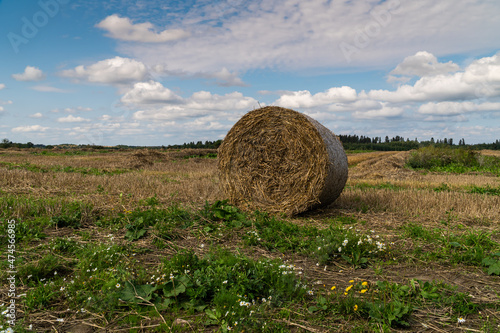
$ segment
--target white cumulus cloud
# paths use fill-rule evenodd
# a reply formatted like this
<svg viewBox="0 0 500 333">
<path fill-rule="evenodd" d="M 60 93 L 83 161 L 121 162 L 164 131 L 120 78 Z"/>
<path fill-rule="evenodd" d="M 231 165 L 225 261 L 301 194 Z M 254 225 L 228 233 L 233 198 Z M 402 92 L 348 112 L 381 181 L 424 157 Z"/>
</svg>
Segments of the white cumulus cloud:
<svg viewBox="0 0 500 333">
<path fill-rule="evenodd" d="M 216 2 L 203 2 L 178 15 L 176 22 L 193 32 L 192 36 L 166 44 L 148 45 L 144 43 L 129 43 L 119 46 L 120 51 L 148 63 L 168 63 L 171 70 L 184 70 L 190 72 L 214 71 L 224 67 L 232 71 L 242 71 L 265 68 L 287 70 L 319 68 L 343 68 L 350 66 L 361 68 L 378 68 L 391 64 L 419 50 L 428 50 L 439 56 L 454 54 L 462 54 L 492 49 L 497 44 L 500 22 L 494 14 L 499 12 L 499 2 L 477 0 L 463 1 L 443 0 L 438 2 L 431 0 L 412 1 L 392 0 L 383 1 L 265 0 L 250 1 L 221 1 L 240 5 L 232 15 L 222 16 Z M 352 51 L 347 54 L 342 51 L 341 45 L 349 45 Z M 436 71 L 445 70 L 442 65 L 436 64 Z M 213 13 L 207 10 L 211 4 L 214 8 Z M 205 12 L 199 12 L 204 3 Z"/>
<path fill-rule="evenodd" d="M 439 63 L 436 56 L 426 51 L 420 51 L 414 55 L 407 57 L 393 70 L 388 74 L 393 75 L 416 76 L 422 77 L 425 76 L 430 76 L 449 73 L 458 71 L 461 68 L 456 64 L 450 61 L 446 63 Z M 388 79 L 391 80 L 391 75 Z"/>
<path fill-rule="evenodd" d="M 153 24 L 148 22 L 133 24 L 129 18 L 121 17 L 116 14 L 114 14 L 107 17 L 95 26 L 107 31 L 108 32 L 107 36 L 116 39 L 127 41 L 155 43 L 161 43 L 185 38 L 189 36 L 189 33 L 181 29 L 169 29 L 159 32 L 155 32 Z"/>
<path fill-rule="evenodd" d="M 0 90 L 4 89 L 5 87 L 6 89 L 6 85 L 4 84 L 0 84 Z"/>
<path fill-rule="evenodd" d="M 375 110 L 380 109 L 384 106 L 378 101 L 366 99 L 359 99 L 351 103 L 335 103 L 328 106 L 328 111 L 339 112 L 345 112 L 362 111 Z"/>
<path fill-rule="evenodd" d="M 135 83 L 132 89 L 125 93 L 121 99 L 121 103 L 139 105 L 144 104 L 174 103 L 180 103 L 184 100 L 179 96 L 169 89 L 165 87 L 159 82 L 153 81 L 152 80 L 147 82 L 141 82 Z"/>
<path fill-rule="evenodd" d="M 434 100 L 461 99 L 472 98 L 474 95 L 474 87 L 462 80 L 463 74 L 462 72 L 451 75 L 440 75 L 429 77 L 423 77 L 416 81 L 414 85 L 403 85 L 398 87 L 396 91 L 382 90 L 372 90 L 367 93 L 368 97 L 375 100 L 398 103 L 401 102 L 422 102 Z"/>
<path fill-rule="evenodd" d="M 324 92 L 317 93 L 312 95 L 310 91 L 305 90 L 301 91 L 290 92 L 281 96 L 274 104 L 284 107 L 293 108 L 309 108 L 321 106 L 334 103 L 353 102 L 357 99 L 357 94 L 355 89 L 347 86 L 343 86 L 341 87 L 333 87 Z"/>
<path fill-rule="evenodd" d="M 58 122 L 63 123 L 75 123 L 84 122 L 88 122 L 91 120 L 80 117 L 76 117 L 72 115 L 68 115 L 67 117 L 61 117 L 57 119 Z"/>
<path fill-rule="evenodd" d="M 93 110 L 92 108 L 79 106 L 75 108 L 65 108 L 63 111 L 67 113 L 72 113 L 85 112 L 89 112 Z"/>
<path fill-rule="evenodd" d="M 403 117 L 428 121 L 469 121 L 462 115 L 473 112 L 500 112 L 500 52 L 493 56 L 477 59 L 462 69 L 452 62 L 442 63 L 432 54 L 422 51 L 404 59 L 391 73 L 401 75 L 421 76 L 412 84 L 403 84 L 392 90 L 376 89 L 357 93 L 353 88 L 347 86 L 331 88 L 325 91 L 314 94 L 307 90 L 293 91 L 277 91 L 281 96 L 273 104 L 309 112 L 320 115 L 322 119 L 339 121 L 339 111 L 349 115 L 354 119 L 372 120 Z M 429 116 L 424 120 L 421 115 Z"/>
<path fill-rule="evenodd" d="M 39 85 L 31 87 L 31 89 L 41 92 L 49 92 L 64 93 L 68 93 L 69 91 L 55 87 L 54 87 L 47 85 Z"/>
<path fill-rule="evenodd" d="M 214 72 L 195 74 L 195 76 L 211 79 L 215 79 L 216 85 L 221 86 L 246 86 L 246 85 L 239 76 L 238 73 L 229 71 L 225 66 L 222 70 Z"/>
<path fill-rule="evenodd" d="M 487 97 L 500 97 L 500 52 L 490 57 L 485 57 L 475 60 L 463 70 L 458 69 L 453 63 L 439 63 L 434 55 L 427 52 L 419 52 L 415 55 L 407 58 L 390 73 L 423 76 L 412 85 L 405 84 L 398 87 L 395 91 L 383 90 L 372 90 L 367 93 L 361 91 L 360 96 L 381 101 L 398 103 L 403 102 L 422 102 L 456 100 L 466 100 Z"/>
<path fill-rule="evenodd" d="M 201 91 L 193 93 L 189 98 L 183 98 L 175 94 L 170 90 L 162 85 L 158 82 L 151 81 L 138 84 L 123 96 L 121 101 L 128 106 L 141 109 L 132 114 L 135 120 L 171 120 L 187 118 L 201 117 L 214 114 L 232 113 L 243 110 L 247 111 L 258 107 L 258 101 L 253 98 L 244 96 L 241 92 L 234 92 L 223 95 L 213 94 L 207 91 Z"/>
<path fill-rule="evenodd" d="M 354 118 L 359 119 L 368 119 L 387 118 L 398 117 L 403 115 L 404 111 L 404 109 L 400 107 L 393 107 L 385 106 L 380 109 L 371 110 L 365 111 L 356 111 L 352 114 Z"/>
<path fill-rule="evenodd" d="M 34 114 L 33 114 L 28 117 L 32 118 L 42 118 L 43 116 L 43 114 L 39 112 Z"/>
<path fill-rule="evenodd" d="M 23 73 L 17 74 L 12 74 L 12 76 L 15 80 L 20 81 L 39 81 L 45 79 L 45 75 L 39 68 L 30 66 L 27 66 L 24 71 Z"/>
<path fill-rule="evenodd" d="M 21 126 L 13 128 L 12 129 L 11 131 L 15 133 L 30 132 L 43 132 L 50 128 L 46 127 L 45 127 L 38 125 L 33 125 L 29 126 Z"/>
<path fill-rule="evenodd" d="M 481 103 L 474 103 L 470 101 L 463 102 L 445 102 L 435 103 L 431 102 L 421 105 L 418 109 L 418 113 L 422 114 L 439 115 L 447 116 L 454 115 L 464 114 L 465 113 L 479 111 L 500 111 L 500 103 L 489 102 Z"/>
<path fill-rule="evenodd" d="M 252 109 L 258 106 L 258 102 L 254 98 L 246 97 L 241 92 L 234 92 L 223 95 L 213 94 L 206 91 L 201 91 L 193 94 L 187 101 L 186 106 L 191 109 L 225 111 Z"/>
<path fill-rule="evenodd" d="M 486 57 L 478 59 L 472 62 L 466 69 L 464 76 L 464 81 L 470 84 L 478 83 L 482 85 L 486 85 L 489 84 L 493 85 L 491 90 L 500 88 L 500 52 L 491 57 Z"/>
<path fill-rule="evenodd" d="M 184 78 L 201 78 L 208 79 L 210 83 L 215 83 L 215 85 L 224 87 L 237 86 L 247 86 L 247 84 L 239 77 L 239 73 L 235 71 L 231 71 L 224 67 L 221 70 L 211 71 L 189 72 L 184 70 L 170 70 L 166 65 L 162 64 L 157 64 L 152 66 L 151 65 L 152 72 L 161 76 L 174 76 Z"/>
<path fill-rule="evenodd" d="M 143 63 L 133 59 L 116 56 L 116 57 L 110 59 L 106 59 L 86 67 L 82 65 L 75 67 L 74 69 L 64 70 L 60 73 L 61 76 L 70 78 L 81 79 L 94 83 L 113 84 L 123 84 L 133 82 L 142 81 L 148 77 L 149 73 L 147 68 Z"/>
</svg>

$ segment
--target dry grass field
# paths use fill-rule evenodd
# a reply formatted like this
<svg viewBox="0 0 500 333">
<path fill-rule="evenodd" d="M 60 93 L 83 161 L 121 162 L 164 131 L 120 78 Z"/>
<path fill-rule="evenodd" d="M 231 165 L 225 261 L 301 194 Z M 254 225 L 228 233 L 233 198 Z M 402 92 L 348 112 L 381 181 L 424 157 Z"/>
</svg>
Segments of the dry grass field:
<svg viewBox="0 0 500 333">
<path fill-rule="evenodd" d="M 104 151 L 0 150 L 0 223 L 1 272 L 8 271 L 6 225 L 8 220 L 17 220 L 16 254 L 17 287 L 17 331 L 49 332 L 171 332 L 227 331 L 232 329 L 251 332 L 500 332 L 500 278 L 481 263 L 481 258 L 495 258 L 494 253 L 500 252 L 500 194 L 476 189 L 500 189 L 500 177 L 487 173 L 456 174 L 417 171 L 404 167 L 410 152 L 381 152 L 348 154 L 349 178 L 342 195 L 329 207 L 292 217 L 276 216 L 296 236 L 284 237 L 288 243 L 266 237 L 253 212 L 231 213 L 234 218 L 217 215 L 212 221 L 200 212 L 224 199 L 219 190 L 214 150 L 159 151 L 145 150 Z M 134 287 L 167 270 L 170 264 L 164 261 L 188 250 L 200 257 L 212 253 L 217 246 L 251 260 L 276 259 L 301 268 L 299 277 L 308 283 L 308 294 L 262 308 L 247 306 L 252 312 L 242 321 L 212 312 L 223 301 L 205 299 L 207 307 L 196 309 L 179 306 L 183 290 L 174 295 L 176 304 L 161 308 L 149 298 L 154 292 L 135 292 L 142 302 L 124 300 L 123 293 L 111 299 L 104 298 L 107 291 L 122 292 L 134 277 Z M 366 253 L 367 260 L 356 259 L 354 252 L 347 260 L 338 253 L 325 259 L 315 239 L 305 245 L 294 239 L 319 234 L 334 225 L 344 231 L 356 230 L 356 235 L 370 235 L 384 243 L 384 254 Z M 84 267 L 85 259 L 93 250 L 82 256 L 78 251 L 103 244 L 116 247 L 121 259 L 113 265 L 126 262 L 135 273 L 112 273 L 115 266 L 106 266 L 106 272 L 92 274 L 92 263 Z M 145 211 L 175 213 L 180 218 L 188 214 L 193 222 L 173 223 L 166 236 L 160 224 L 143 225 L 143 233 L 132 224 L 148 220 Z M 1 273 L 0 305 L 9 303 L 7 273 Z M 354 296 L 348 295 L 353 284 L 354 288 L 370 285 Z M 259 231 L 262 244 L 247 235 Z M 80 287 L 70 286 L 68 281 L 83 281 Z M 487 155 L 500 156 L 496 151 L 483 151 Z M 401 304 L 407 315 L 393 304 Z M 236 223 L 239 218 L 251 222 Z M 222 206 L 221 214 L 230 211 Z"/>
</svg>

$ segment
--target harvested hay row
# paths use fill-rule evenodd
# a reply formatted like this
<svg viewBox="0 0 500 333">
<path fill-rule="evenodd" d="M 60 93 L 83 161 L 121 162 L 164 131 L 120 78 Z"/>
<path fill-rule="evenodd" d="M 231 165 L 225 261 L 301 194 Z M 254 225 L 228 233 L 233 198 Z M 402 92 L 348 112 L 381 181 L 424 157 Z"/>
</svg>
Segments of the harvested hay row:
<svg viewBox="0 0 500 333">
<path fill-rule="evenodd" d="M 347 180 L 348 172 L 347 158 L 341 142 L 332 132 L 315 120 L 301 113 L 292 110 L 274 106 L 270 106 L 251 111 L 242 117 L 230 130 L 218 151 L 218 166 L 221 189 L 230 202 L 243 208 L 252 209 L 261 209 L 271 212 L 283 212 L 289 216 L 332 203 L 341 193 Z"/>
<path fill-rule="evenodd" d="M 132 154 L 131 167 L 136 168 L 141 168 L 145 166 L 149 166 L 153 165 L 155 160 L 160 160 L 165 158 L 165 155 L 157 151 L 153 150 L 146 149 L 142 149 L 142 150 L 136 152 Z"/>
</svg>

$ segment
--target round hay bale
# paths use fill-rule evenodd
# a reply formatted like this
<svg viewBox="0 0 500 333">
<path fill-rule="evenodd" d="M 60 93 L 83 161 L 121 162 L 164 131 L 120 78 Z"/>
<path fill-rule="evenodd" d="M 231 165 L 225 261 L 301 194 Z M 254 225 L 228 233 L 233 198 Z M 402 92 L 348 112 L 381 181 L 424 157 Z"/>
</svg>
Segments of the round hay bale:
<svg viewBox="0 0 500 333">
<path fill-rule="evenodd" d="M 254 110 L 243 116 L 230 130 L 218 150 L 218 166 L 221 190 L 231 203 L 250 210 L 259 209 L 271 212 L 282 212 L 288 215 L 294 215 L 315 208 L 328 205 L 337 199 L 344 187 L 348 176 L 348 166 L 346 154 L 340 141 L 332 132 L 310 117 L 296 111 L 275 106 L 270 106 Z"/>
</svg>

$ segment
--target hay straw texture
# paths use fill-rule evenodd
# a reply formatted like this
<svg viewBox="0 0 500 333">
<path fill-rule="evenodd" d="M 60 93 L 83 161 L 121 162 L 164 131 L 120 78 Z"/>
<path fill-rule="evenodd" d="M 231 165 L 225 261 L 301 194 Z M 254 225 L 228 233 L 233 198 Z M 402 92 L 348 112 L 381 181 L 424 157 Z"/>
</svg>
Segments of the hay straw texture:
<svg viewBox="0 0 500 333">
<path fill-rule="evenodd" d="M 347 180 L 348 172 L 347 158 L 341 142 L 332 132 L 315 120 L 297 111 L 274 106 L 270 106 L 254 110 L 246 114 L 231 128 L 218 151 L 218 166 L 221 189 L 230 202 L 243 208 L 264 210 L 270 212 L 283 212 L 289 216 L 332 203 L 341 193 Z"/>
</svg>

